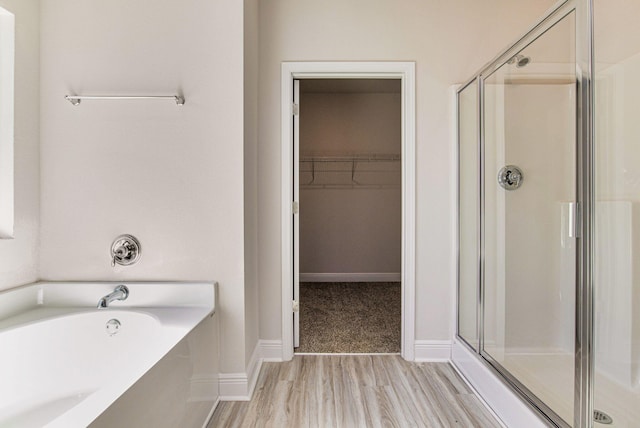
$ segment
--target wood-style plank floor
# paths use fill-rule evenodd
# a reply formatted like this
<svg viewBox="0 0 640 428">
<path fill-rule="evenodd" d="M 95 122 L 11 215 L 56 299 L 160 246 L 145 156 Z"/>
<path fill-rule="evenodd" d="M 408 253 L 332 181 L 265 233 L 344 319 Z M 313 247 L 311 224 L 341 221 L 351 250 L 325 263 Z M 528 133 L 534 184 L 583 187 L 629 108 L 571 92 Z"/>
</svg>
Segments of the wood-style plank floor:
<svg viewBox="0 0 640 428">
<path fill-rule="evenodd" d="M 307 427 L 312 428 L 321 427 L 497 427 L 501 426 L 482 404 L 448 363 L 410 363 L 395 355 L 364 356 L 360 355 L 335 356 L 317 355 L 297 355 L 291 362 L 263 364 L 252 400 L 247 402 L 223 402 L 219 404 L 208 427 Z"/>
</svg>

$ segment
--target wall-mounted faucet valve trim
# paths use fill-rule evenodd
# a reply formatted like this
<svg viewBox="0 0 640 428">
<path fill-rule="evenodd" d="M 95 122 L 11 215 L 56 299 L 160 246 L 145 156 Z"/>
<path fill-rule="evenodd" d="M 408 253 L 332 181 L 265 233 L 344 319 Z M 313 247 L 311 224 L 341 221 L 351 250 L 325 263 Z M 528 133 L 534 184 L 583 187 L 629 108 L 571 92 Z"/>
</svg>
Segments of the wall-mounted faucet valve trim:
<svg viewBox="0 0 640 428">
<path fill-rule="evenodd" d="M 141 253 L 141 246 L 138 240 L 132 235 L 125 234 L 117 237 L 112 244 L 111 249 L 111 266 L 113 267 L 117 264 L 127 266 L 135 263 L 139 260 Z"/>
<path fill-rule="evenodd" d="M 508 190 L 514 190 L 519 188 L 522 184 L 523 178 L 523 174 L 521 170 L 517 166 L 513 165 L 507 165 L 500 170 L 498 176 L 498 182 L 503 189 Z"/>
</svg>

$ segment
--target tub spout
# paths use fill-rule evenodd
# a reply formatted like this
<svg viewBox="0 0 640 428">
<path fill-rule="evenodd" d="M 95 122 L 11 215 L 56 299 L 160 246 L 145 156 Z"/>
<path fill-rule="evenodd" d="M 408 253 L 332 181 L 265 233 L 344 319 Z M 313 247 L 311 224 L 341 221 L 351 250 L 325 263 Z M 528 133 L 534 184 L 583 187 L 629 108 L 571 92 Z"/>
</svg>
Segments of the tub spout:
<svg viewBox="0 0 640 428">
<path fill-rule="evenodd" d="M 124 285 L 118 285 L 113 292 L 105 296 L 100 299 L 97 305 L 98 308 L 107 308 L 112 301 L 119 300 L 126 300 L 129 294 L 128 288 Z"/>
</svg>

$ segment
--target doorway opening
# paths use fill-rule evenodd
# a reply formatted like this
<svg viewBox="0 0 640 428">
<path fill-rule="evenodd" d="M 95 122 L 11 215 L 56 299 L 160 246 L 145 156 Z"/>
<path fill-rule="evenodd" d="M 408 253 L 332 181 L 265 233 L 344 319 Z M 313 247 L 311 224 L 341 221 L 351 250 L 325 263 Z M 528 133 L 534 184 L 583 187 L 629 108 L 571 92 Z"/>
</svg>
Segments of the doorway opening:
<svg viewBox="0 0 640 428">
<path fill-rule="evenodd" d="M 294 83 L 298 119 L 294 123 L 294 157 L 293 180 L 299 202 L 298 225 L 294 230 L 294 265 L 299 269 L 299 281 L 294 282 L 294 300 L 298 302 L 298 311 L 294 316 L 294 346 L 296 353 L 399 353 L 401 345 L 401 135 L 401 79 L 296 79 Z"/>
<path fill-rule="evenodd" d="M 415 64 L 390 62 L 374 63 L 312 63 L 283 63 L 282 70 L 282 348 L 283 361 L 292 359 L 295 345 L 299 345 L 300 308 L 305 309 L 305 302 L 300 300 L 300 287 L 331 294 L 330 287 L 336 289 L 368 283 L 371 289 L 398 286 L 400 304 L 400 353 L 407 360 L 414 360 L 415 325 Z M 325 134 L 338 126 L 318 123 L 305 131 L 305 121 L 300 124 L 301 113 L 309 112 L 301 102 L 301 82 L 303 98 L 335 98 L 335 93 L 342 94 L 342 104 L 339 108 L 344 112 L 351 110 L 346 98 L 363 98 L 365 94 L 371 94 L 374 86 L 389 98 L 396 97 L 399 105 L 399 129 L 394 150 L 381 145 L 370 147 L 347 146 L 337 138 Z M 370 205 L 368 210 L 354 207 L 354 201 L 383 190 L 390 194 L 396 186 L 396 229 L 399 222 L 400 235 L 386 248 L 391 252 L 399 247 L 399 265 L 396 251 L 395 264 L 378 260 L 364 260 L 377 268 L 365 268 L 364 262 L 345 269 L 347 257 L 367 258 L 368 245 L 360 243 L 360 249 L 347 239 L 345 231 L 358 232 L 362 235 L 385 234 L 381 227 L 361 227 L 365 222 L 378 215 L 384 219 L 383 211 L 394 204 Z M 345 303 L 342 298 L 343 309 L 337 308 L 338 316 L 349 320 L 348 310 L 360 304 L 380 309 L 394 304 L 383 292 L 376 302 L 365 303 L 357 295 Z M 300 148 L 300 128 L 304 138 L 308 130 L 316 134 L 316 139 L 330 139 L 323 146 L 307 148 L 305 141 Z M 312 324 L 323 323 L 322 316 L 315 316 L 310 309 Z M 362 192 L 357 196 L 348 197 L 347 190 Z M 393 230 L 395 225 L 392 221 L 383 226 Z M 338 241 L 340 245 L 331 247 L 331 240 Z M 324 239 L 324 244 L 318 246 L 319 241 L 312 237 Z M 342 250 L 346 250 L 346 255 L 335 257 Z M 375 128 L 376 123 L 369 121 L 369 128 Z M 327 219 L 333 230 L 327 231 Z M 304 239 L 308 232 L 313 239 Z M 328 352 L 342 352 L 331 348 Z M 362 293 L 366 286 L 357 289 Z M 337 333 L 347 333 L 338 328 Z"/>
</svg>

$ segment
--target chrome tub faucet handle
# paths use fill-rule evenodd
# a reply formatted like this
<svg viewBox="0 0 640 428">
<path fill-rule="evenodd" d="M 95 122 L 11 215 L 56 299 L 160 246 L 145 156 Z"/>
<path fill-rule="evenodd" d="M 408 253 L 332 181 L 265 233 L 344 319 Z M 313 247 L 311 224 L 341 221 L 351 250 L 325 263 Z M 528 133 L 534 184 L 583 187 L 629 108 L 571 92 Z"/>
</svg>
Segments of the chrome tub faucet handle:
<svg viewBox="0 0 640 428">
<path fill-rule="evenodd" d="M 139 260 L 141 253 L 141 246 L 138 240 L 132 235 L 125 234 L 117 237 L 113 242 L 111 248 L 111 265 L 113 268 L 117 264 L 124 266 L 127 266 L 135 263 Z"/>
</svg>

